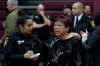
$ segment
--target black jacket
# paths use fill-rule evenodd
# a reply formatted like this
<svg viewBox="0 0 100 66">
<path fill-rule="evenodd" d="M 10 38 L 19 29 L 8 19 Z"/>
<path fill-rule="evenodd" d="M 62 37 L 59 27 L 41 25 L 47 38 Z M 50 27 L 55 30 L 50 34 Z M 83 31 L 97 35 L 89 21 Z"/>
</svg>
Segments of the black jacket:
<svg viewBox="0 0 100 66">
<path fill-rule="evenodd" d="M 87 26 L 91 23 L 89 23 L 90 21 L 89 17 L 85 14 L 83 13 L 82 17 L 81 18 L 77 23 L 76 21 L 76 26 L 74 28 L 74 20 L 75 16 L 72 16 L 72 24 L 71 22 L 72 28 L 70 29 L 74 32 L 86 31 L 84 30 L 90 28 Z"/>
<path fill-rule="evenodd" d="M 38 37 L 41 41 L 45 41 L 49 39 L 50 35 L 50 27 L 45 25 L 46 26 L 40 27 L 42 28 L 37 28 L 36 31 L 35 31 Z M 34 21 L 38 24 L 43 24 L 44 22 L 44 20 L 42 16 L 37 14 L 38 15 L 33 16 L 33 21 Z"/>
<path fill-rule="evenodd" d="M 88 36 L 88 40 L 86 41 L 86 45 L 84 45 L 87 52 L 89 56 L 87 56 L 88 58 L 87 57 L 88 61 L 87 59 L 88 63 L 87 62 L 88 66 L 100 66 L 100 26 L 99 26 L 92 32 L 93 33 Z"/>
<path fill-rule="evenodd" d="M 96 29 L 91 33 L 93 34 L 90 34 L 87 41 L 86 42 L 86 46 L 85 47 L 88 52 L 94 54 L 92 55 L 96 55 L 100 56 L 100 51 L 99 53 L 100 49 L 100 42 L 99 44 L 100 38 L 100 26 L 96 27 Z"/>
<path fill-rule="evenodd" d="M 85 55 L 83 54 L 82 53 L 82 46 L 81 41 L 74 37 L 70 38 L 71 39 L 62 40 L 56 37 L 52 40 L 51 38 L 51 42 L 50 40 L 48 47 L 49 45 L 50 50 L 49 48 L 48 60 L 48 64 L 46 65 L 51 66 L 74 66 L 81 65 L 83 61 L 82 60 L 82 55 Z"/>
<path fill-rule="evenodd" d="M 6 59 L 6 61 L 7 61 L 9 66 L 18 66 L 22 65 L 25 66 L 31 66 L 35 63 L 34 62 L 33 60 L 25 59 L 24 58 L 25 51 L 26 52 L 29 50 L 31 50 L 35 53 L 41 53 L 41 50 L 42 46 L 40 41 L 36 36 L 30 35 L 26 37 L 20 32 L 15 32 L 17 33 L 14 33 L 10 35 L 6 46 L 5 46 L 7 54 L 5 55 Z"/>
</svg>

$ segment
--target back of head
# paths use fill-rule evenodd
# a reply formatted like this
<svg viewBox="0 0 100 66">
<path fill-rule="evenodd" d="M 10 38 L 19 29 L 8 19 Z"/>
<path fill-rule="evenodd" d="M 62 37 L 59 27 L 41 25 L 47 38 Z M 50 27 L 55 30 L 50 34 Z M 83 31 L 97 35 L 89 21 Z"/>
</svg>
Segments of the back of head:
<svg viewBox="0 0 100 66">
<path fill-rule="evenodd" d="M 24 13 L 26 12 L 22 9 L 19 9 L 18 12 L 18 16 L 23 16 L 28 14 L 26 13 Z"/>
<path fill-rule="evenodd" d="M 17 26 L 22 25 L 24 25 L 27 21 L 28 19 L 32 19 L 30 16 L 26 15 L 22 16 L 18 16 L 20 17 L 17 19 Z"/>
</svg>

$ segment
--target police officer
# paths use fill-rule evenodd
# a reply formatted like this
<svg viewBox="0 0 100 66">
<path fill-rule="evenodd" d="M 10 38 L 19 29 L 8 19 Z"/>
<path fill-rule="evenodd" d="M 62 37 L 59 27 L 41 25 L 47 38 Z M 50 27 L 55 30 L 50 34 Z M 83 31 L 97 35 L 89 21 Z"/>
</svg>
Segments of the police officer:
<svg viewBox="0 0 100 66">
<path fill-rule="evenodd" d="M 16 23 L 19 25 L 17 25 L 19 29 L 17 32 L 11 34 L 8 38 L 8 40 L 6 40 L 7 42 L 5 45 L 6 51 L 7 49 L 6 53 L 7 51 L 6 55 L 5 55 L 8 66 L 21 66 L 19 65 L 26 66 L 38 66 L 39 61 L 41 54 L 41 50 L 40 52 L 41 48 L 41 43 L 36 36 L 33 36 L 32 33 L 31 34 L 34 25 L 33 24 L 32 18 L 28 16 L 22 16 L 18 18 L 18 22 Z"/>
</svg>

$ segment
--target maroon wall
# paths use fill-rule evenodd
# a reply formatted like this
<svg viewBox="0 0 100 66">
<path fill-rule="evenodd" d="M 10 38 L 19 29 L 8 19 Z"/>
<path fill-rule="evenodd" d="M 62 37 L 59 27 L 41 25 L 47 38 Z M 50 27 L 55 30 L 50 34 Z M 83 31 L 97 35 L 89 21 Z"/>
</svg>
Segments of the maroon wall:
<svg viewBox="0 0 100 66">
<path fill-rule="evenodd" d="M 99 12 L 100 12 L 100 0 L 94 0 L 94 13 Z"/>
<path fill-rule="evenodd" d="M 2 23 L 4 21 L 7 14 L 6 4 L 6 0 L 0 0 L 0 39 L 3 34 L 3 29 L 4 31 Z"/>
<path fill-rule="evenodd" d="M 92 7 L 92 11 L 93 13 L 94 1 L 92 0 L 42 0 L 45 2 L 43 2 L 45 5 L 47 10 L 49 10 L 48 14 L 49 12 L 50 15 L 53 14 L 51 15 L 60 14 L 61 11 L 61 14 L 62 12 L 62 10 L 65 5 L 69 6 L 67 7 L 72 7 L 72 4 L 75 2 L 80 1 L 84 3 L 85 4 L 87 4 L 91 6 Z M 54 9 L 55 12 L 52 12 Z M 57 12 L 55 11 L 60 11 L 60 12 Z M 51 12 L 50 12 L 50 11 L 51 11 Z"/>
</svg>

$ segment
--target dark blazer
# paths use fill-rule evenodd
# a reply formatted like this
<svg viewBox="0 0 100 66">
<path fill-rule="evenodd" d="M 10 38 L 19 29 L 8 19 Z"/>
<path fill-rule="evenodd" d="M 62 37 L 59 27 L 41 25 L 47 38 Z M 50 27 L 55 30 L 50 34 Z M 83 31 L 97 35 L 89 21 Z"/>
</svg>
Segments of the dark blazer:
<svg viewBox="0 0 100 66">
<path fill-rule="evenodd" d="M 72 29 L 70 29 L 74 32 L 86 31 L 84 30 L 89 28 L 88 27 L 89 17 L 85 14 L 83 14 L 83 15 L 79 21 L 77 22 L 76 23 L 76 27 L 74 29 L 74 20 L 75 16 L 72 16 L 72 24 L 71 22 L 72 27 L 71 25 Z"/>
</svg>

